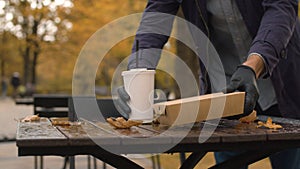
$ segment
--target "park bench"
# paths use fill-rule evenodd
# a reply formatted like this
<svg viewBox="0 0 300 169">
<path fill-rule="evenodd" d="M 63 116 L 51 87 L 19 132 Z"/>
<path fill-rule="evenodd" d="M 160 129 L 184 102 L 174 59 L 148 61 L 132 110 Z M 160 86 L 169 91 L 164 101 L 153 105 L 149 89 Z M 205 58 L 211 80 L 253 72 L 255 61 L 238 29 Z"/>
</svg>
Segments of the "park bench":
<svg viewBox="0 0 300 169">
<path fill-rule="evenodd" d="M 68 110 L 69 112 L 68 105 L 68 100 L 70 96 L 69 95 L 53 94 L 34 94 L 33 97 L 34 115 L 38 115 L 40 117 L 48 117 L 46 118 L 53 117 L 68 117 Z M 37 156 L 35 156 L 34 161 L 34 168 L 37 169 L 38 167 L 38 160 Z M 40 156 L 40 169 L 44 168 L 43 156 Z M 64 164 L 62 168 L 66 168 L 66 165 L 68 161 L 68 157 L 65 157 Z"/>
<path fill-rule="evenodd" d="M 13 99 L 15 100 L 15 104 L 18 105 L 33 105 L 33 97 L 25 97 L 21 98 L 17 98 Z"/>
<path fill-rule="evenodd" d="M 70 96 L 69 95 L 51 94 L 34 94 L 33 97 L 34 113 L 35 115 L 39 115 L 41 117 L 68 117 L 68 110 L 69 112 L 68 105 L 68 100 Z"/>
</svg>

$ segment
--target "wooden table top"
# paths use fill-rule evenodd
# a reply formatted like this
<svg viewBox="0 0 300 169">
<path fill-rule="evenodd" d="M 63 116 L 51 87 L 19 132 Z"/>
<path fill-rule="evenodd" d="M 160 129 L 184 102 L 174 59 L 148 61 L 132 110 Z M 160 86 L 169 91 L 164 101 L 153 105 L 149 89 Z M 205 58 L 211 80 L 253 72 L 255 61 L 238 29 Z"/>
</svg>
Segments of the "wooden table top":
<svg viewBox="0 0 300 169">
<path fill-rule="evenodd" d="M 169 144 L 178 143 L 178 139 L 181 139 L 180 144 L 198 144 L 200 133 L 205 136 L 210 129 L 217 128 L 205 143 L 239 143 L 243 142 L 260 141 L 298 140 L 300 140 L 300 124 L 299 120 L 295 120 L 279 118 L 272 120 L 283 126 L 283 128 L 275 130 L 264 128 L 258 128 L 256 123 L 247 124 L 234 120 L 221 119 L 218 125 L 211 122 L 204 122 L 193 125 L 184 125 L 171 127 L 160 125 L 143 125 L 129 129 L 115 129 L 107 123 L 82 120 L 79 125 L 63 126 L 53 126 L 48 118 L 42 118 L 40 122 L 21 122 L 18 124 L 17 139 L 17 147 L 39 146 L 48 145 L 46 146 L 69 145 L 76 146 L 85 145 L 92 145 L 96 144 L 90 139 L 100 140 L 101 144 L 114 145 L 134 145 L 141 144 L 145 145 L 158 144 Z M 261 116 L 261 120 L 266 120 L 266 117 Z M 204 124 L 206 128 L 204 131 Z"/>
<path fill-rule="evenodd" d="M 212 168 L 238 168 L 264 158 L 271 154 L 287 148 L 293 148 L 300 147 L 300 121 L 298 120 L 279 118 L 272 117 L 273 122 L 282 125 L 282 129 L 273 130 L 265 128 L 257 128 L 257 123 L 251 123 L 249 124 L 241 123 L 237 120 L 232 120 L 222 119 L 217 123 L 210 121 L 187 125 L 176 126 L 172 127 L 160 125 L 143 125 L 129 129 L 115 129 L 106 122 L 94 122 L 82 119 L 81 121 L 69 126 L 53 126 L 49 118 L 43 118 L 38 122 L 18 122 L 16 145 L 17 144 L 19 156 L 38 155 L 55 155 L 70 156 L 84 154 L 90 154 L 107 163 L 118 168 L 143 168 L 120 154 L 165 153 L 188 152 L 193 152 L 182 165 L 182 168 L 193 168 L 196 163 L 209 151 L 245 151 L 244 153 Z M 202 137 L 209 136 L 205 142 L 199 142 L 200 133 Z M 263 121 L 267 120 L 267 116 L 260 116 L 259 119 Z"/>
</svg>

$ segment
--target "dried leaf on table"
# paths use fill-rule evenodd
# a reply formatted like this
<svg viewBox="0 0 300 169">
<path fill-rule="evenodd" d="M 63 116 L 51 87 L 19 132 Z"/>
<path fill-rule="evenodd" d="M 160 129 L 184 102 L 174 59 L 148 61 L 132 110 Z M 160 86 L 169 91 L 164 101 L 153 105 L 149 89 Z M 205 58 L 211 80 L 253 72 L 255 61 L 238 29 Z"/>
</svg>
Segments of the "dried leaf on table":
<svg viewBox="0 0 300 169">
<path fill-rule="evenodd" d="M 282 126 L 278 124 L 274 123 L 273 122 L 271 118 L 269 116 L 266 122 L 266 123 L 259 121 L 258 122 L 258 126 L 256 127 L 265 127 L 271 129 L 278 129 L 282 128 Z"/>
<path fill-rule="evenodd" d="M 28 116 L 24 117 L 26 118 L 21 119 L 21 122 L 28 122 L 39 121 L 40 119 L 41 118 L 37 115 L 32 115 Z"/>
<path fill-rule="evenodd" d="M 133 126 L 137 126 L 142 124 L 142 121 L 136 120 L 126 120 L 122 117 L 119 117 L 115 119 L 113 118 L 107 118 L 107 122 L 114 127 L 118 129 L 128 129 Z"/>
<path fill-rule="evenodd" d="M 253 112 L 247 116 L 240 118 L 239 121 L 243 123 L 249 123 L 254 122 L 257 118 L 257 113 L 254 109 Z"/>
<path fill-rule="evenodd" d="M 52 121 L 52 123 L 51 121 L 52 125 L 57 126 L 69 126 L 72 124 L 68 121 Z"/>
</svg>

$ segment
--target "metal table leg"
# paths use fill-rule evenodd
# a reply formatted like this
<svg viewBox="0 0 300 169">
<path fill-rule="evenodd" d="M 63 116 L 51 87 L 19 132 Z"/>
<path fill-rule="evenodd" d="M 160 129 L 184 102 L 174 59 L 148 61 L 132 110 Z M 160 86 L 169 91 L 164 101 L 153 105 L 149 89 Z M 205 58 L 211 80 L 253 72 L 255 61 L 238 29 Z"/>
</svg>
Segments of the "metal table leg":
<svg viewBox="0 0 300 169">
<path fill-rule="evenodd" d="M 87 157 L 87 169 L 91 169 L 91 158 L 89 154 Z"/>
<path fill-rule="evenodd" d="M 101 160 L 106 163 L 111 165 L 112 166 L 116 168 L 129 169 L 142 169 L 144 168 L 140 166 L 127 158 L 120 155 L 117 155 L 109 152 L 103 151 L 101 152 L 97 151 L 93 151 L 91 154 L 98 159 Z"/>
<path fill-rule="evenodd" d="M 181 167 L 179 168 L 182 169 L 193 169 L 201 159 L 205 156 L 207 152 L 195 152 L 193 153 L 183 162 Z"/>
<path fill-rule="evenodd" d="M 64 159 L 64 163 L 62 169 L 66 169 L 67 165 L 69 161 L 69 156 L 65 156 Z"/>
<path fill-rule="evenodd" d="M 186 159 L 185 153 L 183 152 L 181 152 L 179 153 L 181 165 L 183 164 Z"/>
<path fill-rule="evenodd" d="M 70 169 L 75 169 L 75 156 L 69 156 Z"/>
<path fill-rule="evenodd" d="M 44 167 L 43 160 L 43 156 L 40 156 L 40 169 L 43 169 Z"/>
<path fill-rule="evenodd" d="M 281 151 L 277 149 L 276 150 L 272 149 L 274 150 L 269 150 L 261 151 L 257 150 L 249 151 L 242 153 L 224 162 L 216 165 L 210 168 L 211 169 L 227 169 L 240 168 L 244 166 L 246 166 L 252 163 L 267 157 L 276 152 Z"/>
<path fill-rule="evenodd" d="M 94 156 L 93 159 L 94 169 L 97 169 L 97 160 Z"/>
<path fill-rule="evenodd" d="M 38 156 L 34 156 L 34 169 L 38 169 Z"/>
</svg>

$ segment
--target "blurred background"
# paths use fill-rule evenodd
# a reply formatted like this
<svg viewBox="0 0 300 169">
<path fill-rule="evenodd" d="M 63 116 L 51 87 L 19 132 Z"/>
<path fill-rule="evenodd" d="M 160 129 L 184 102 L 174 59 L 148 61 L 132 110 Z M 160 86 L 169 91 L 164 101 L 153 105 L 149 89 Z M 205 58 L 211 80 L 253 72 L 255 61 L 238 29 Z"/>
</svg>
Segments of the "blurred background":
<svg viewBox="0 0 300 169">
<path fill-rule="evenodd" d="M 71 93 L 73 69 L 80 51 L 85 43 L 95 32 L 106 24 L 114 20 L 127 15 L 142 12 L 146 5 L 147 0 L 75 0 L 0 0 L 0 72 L 2 95 L 15 95 L 14 86 L 22 96 L 30 95 L 33 93 Z M 111 79 L 117 65 L 126 57 L 131 53 L 131 49 L 134 37 L 130 37 L 117 44 L 108 52 L 103 61 L 99 66 L 99 71 L 95 80 L 96 90 L 96 94 L 105 96 L 110 94 Z M 195 74 L 195 78 L 198 71 L 194 53 L 187 47 L 180 42 L 170 38 L 165 48 L 183 59 Z M 173 79 L 163 72 L 156 73 L 156 88 L 173 90 L 168 92 L 175 92 L 175 97 L 180 97 Z M 19 83 L 13 85 L 11 82 L 12 76 L 18 76 Z M 180 11 L 178 16 L 182 16 Z"/>
<path fill-rule="evenodd" d="M 2 91 L 8 95 L 14 95 L 14 86 L 22 96 L 27 96 L 33 93 L 71 93 L 72 79 L 74 66 L 81 49 L 87 40 L 99 29 L 106 24 L 114 20 L 127 15 L 142 12 L 146 4 L 146 0 L 116 0 L 112 1 L 108 0 L 78 0 L 74 1 L 70 0 L 0 0 L 0 72 Z M 115 67 L 126 57 L 131 53 L 132 43 L 135 37 L 130 37 L 117 44 L 108 52 L 103 61 L 99 66 L 99 70 L 106 70 L 97 72 L 97 76 L 95 80 L 96 89 L 96 93 L 100 95 L 110 95 L 110 86 L 111 80 Z M 157 76 L 158 81 L 157 84 L 163 88 L 173 84 L 173 80 L 163 73 Z M 176 52 L 176 43 L 181 43 L 171 39 L 166 50 Z M 18 82 L 13 85 L 11 82 L 12 76 L 16 76 Z"/>
</svg>

